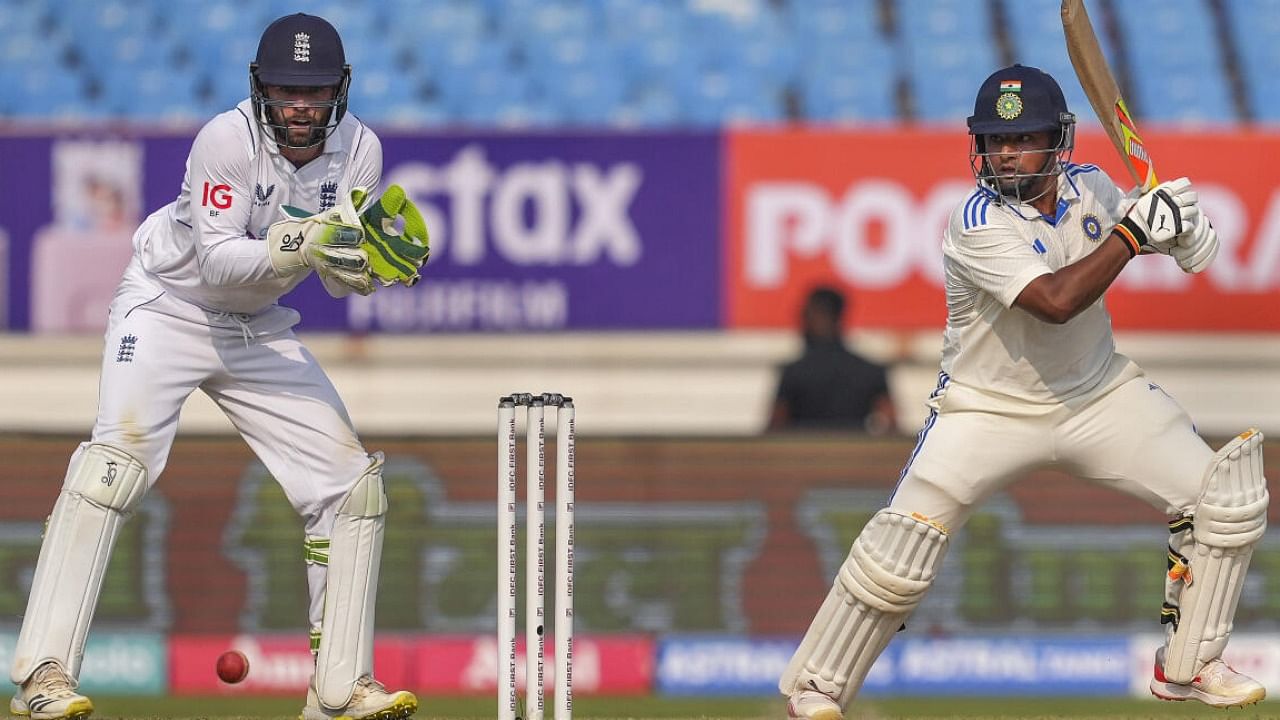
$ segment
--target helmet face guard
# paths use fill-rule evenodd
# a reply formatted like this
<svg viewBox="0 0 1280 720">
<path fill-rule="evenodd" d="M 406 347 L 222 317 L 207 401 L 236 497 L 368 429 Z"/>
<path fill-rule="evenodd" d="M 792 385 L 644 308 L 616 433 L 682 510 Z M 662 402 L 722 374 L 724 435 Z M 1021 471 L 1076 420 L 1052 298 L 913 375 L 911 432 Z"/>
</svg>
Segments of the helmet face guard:
<svg viewBox="0 0 1280 720">
<path fill-rule="evenodd" d="M 1042 155 L 1046 157 L 1037 172 L 1019 172 L 1007 175 L 998 175 L 994 169 L 992 159 L 1009 153 L 988 151 L 986 145 L 986 134 L 972 134 L 969 153 L 971 170 L 978 185 L 994 193 L 998 198 L 1020 203 L 1031 203 L 1046 195 L 1056 185 L 1045 178 L 1056 178 L 1070 161 L 1074 150 L 1075 132 L 1075 116 L 1068 112 L 1062 112 L 1058 127 L 1051 132 L 1056 140 L 1043 150 L 1027 150 L 1017 152 L 1018 166 L 1022 167 L 1022 161 L 1024 155 Z M 1037 130 L 1001 129 L 1000 134 L 1015 134 L 1046 131 L 1042 128 Z M 1037 193 L 1037 184 L 1042 186 Z"/>
<path fill-rule="evenodd" d="M 992 192 L 998 200 L 1031 203 L 1056 190 L 1055 178 L 1062 173 L 1074 150 L 1076 117 L 1068 109 L 1062 90 L 1054 78 L 1038 68 L 1017 64 L 995 71 L 981 85 L 975 98 L 974 113 L 967 120 L 970 137 L 970 165 L 978 186 Z M 1049 147 L 1017 152 L 1019 172 L 1000 176 L 995 170 L 997 157 L 1007 157 L 1010 153 L 988 152 L 987 140 L 990 135 L 1015 136 L 1043 132 L 1050 133 Z M 1022 171 L 1023 156 L 1032 154 L 1044 156 L 1035 173 Z"/>
<path fill-rule="evenodd" d="M 344 64 L 341 79 L 337 85 L 327 85 L 336 89 L 333 100 L 301 102 L 289 100 L 273 100 L 268 97 L 267 86 L 259 76 L 259 65 L 253 62 L 250 66 L 251 98 L 256 120 L 264 130 L 272 136 L 280 147 L 291 149 L 307 149 L 322 145 L 337 128 L 346 112 L 351 75 L 350 66 Z M 323 124 L 313 125 L 307 139 L 300 143 L 290 142 L 290 131 L 295 128 L 273 117 L 271 108 L 285 109 L 290 107 L 302 107 L 326 109 L 328 113 Z"/>
</svg>

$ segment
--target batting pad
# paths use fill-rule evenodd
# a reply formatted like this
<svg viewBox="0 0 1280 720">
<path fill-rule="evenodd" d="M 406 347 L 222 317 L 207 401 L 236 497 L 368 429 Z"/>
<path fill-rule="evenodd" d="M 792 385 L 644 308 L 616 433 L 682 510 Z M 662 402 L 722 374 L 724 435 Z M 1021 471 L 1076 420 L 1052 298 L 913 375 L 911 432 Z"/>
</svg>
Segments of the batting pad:
<svg viewBox="0 0 1280 720">
<path fill-rule="evenodd" d="M 803 689 L 818 690 L 846 708 L 861 686 L 870 667 L 921 600 L 935 578 L 947 549 L 948 538 L 945 529 L 917 514 L 910 515 L 885 508 L 875 514 L 857 537 L 827 596 L 778 684 L 784 696 Z"/>
<path fill-rule="evenodd" d="M 1189 559 L 1190 573 L 1179 596 L 1178 621 L 1166 647 L 1165 674 L 1172 683 L 1190 683 L 1207 662 L 1221 656 L 1231 633 L 1233 620 L 1253 549 L 1265 531 L 1269 497 L 1263 472 L 1262 433 L 1252 428 L 1235 438 L 1216 453 L 1206 471 L 1204 489 L 1194 513 L 1193 545 Z"/>
<path fill-rule="evenodd" d="M 383 456 L 375 452 L 370 466 L 358 480 L 339 505 L 330 542 L 323 621 L 316 666 L 316 689 L 321 706 L 331 710 L 342 709 L 350 702 L 356 680 L 373 671 L 374 614 L 387 503 L 382 480 Z"/>
<path fill-rule="evenodd" d="M 146 467 L 129 453 L 104 443 L 83 444 L 72 458 L 64 483 L 47 524 L 25 615 L 15 650 L 11 679 L 16 685 L 25 682 L 40 664 L 55 660 L 71 677 L 78 677 L 87 633 L 93 617 L 108 562 L 123 523 L 148 489 Z"/>
</svg>

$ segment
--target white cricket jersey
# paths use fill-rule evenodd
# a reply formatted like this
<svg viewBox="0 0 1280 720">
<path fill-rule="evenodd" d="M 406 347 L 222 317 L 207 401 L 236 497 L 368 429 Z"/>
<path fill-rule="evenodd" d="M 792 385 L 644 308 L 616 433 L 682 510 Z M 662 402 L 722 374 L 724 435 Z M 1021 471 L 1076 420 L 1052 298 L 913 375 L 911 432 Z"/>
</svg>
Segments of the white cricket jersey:
<svg viewBox="0 0 1280 720">
<path fill-rule="evenodd" d="M 1098 166 L 1068 164 L 1059 179 L 1056 217 L 1045 217 L 1029 205 L 999 203 L 995 192 L 979 187 L 952 213 L 943 239 L 945 283 L 948 314 L 941 369 L 955 382 L 991 394 L 1034 403 L 1058 402 L 1087 392 L 1101 381 L 1115 352 L 1110 317 L 1101 298 L 1063 325 L 1042 321 L 1012 304 L 1033 279 L 1073 263 L 1093 252 L 1123 216 L 1124 195 Z"/>
<path fill-rule="evenodd" d="M 203 127 L 193 142 L 180 194 L 175 201 L 151 214 L 134 236 L 134 257 L 129 273 L 134 276 L 139 267 L 158 289 L 200 308 L 217 312 L 255 314 L 271 307 L 283 295 L 298 285 L 310 271 L 279 278 L 271 266 L 265 239 L 268 226 L 284 218 L 279 208 L 285 204 L 316 212 L 333 207 L 356 186 L 376 191 L 381 180 L 382 150 L 376 135 L 349 112 L 326 141 L 321 155 L 299 169 L 281 155 L 273 138 L 255 121 L 251 101 L 246 99 L 234 109 L 216 116 Z"/>
</svg>

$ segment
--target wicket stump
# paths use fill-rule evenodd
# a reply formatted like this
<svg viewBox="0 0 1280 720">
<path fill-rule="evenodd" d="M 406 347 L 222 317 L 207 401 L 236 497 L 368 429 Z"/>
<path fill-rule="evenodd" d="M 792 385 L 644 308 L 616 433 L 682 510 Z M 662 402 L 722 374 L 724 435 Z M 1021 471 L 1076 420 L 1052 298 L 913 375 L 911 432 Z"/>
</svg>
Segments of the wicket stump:
<svg viewBox="0 0 1280 720">
<path fill-rule="evenodd" d="M 554 720 L 570 720 L 572 711 L 572 678 L 575 407 L 572 398 L 552 393 L 517 393 L 500 398 L 498 406 L 498 679 L 498 720 L 521 720 L 517 713 L 516 583 L 518 570 L 517 545 L 517 406 L 526 410 L 526 558 L 525 562 L 526 708 L 525 720 L 543 720 L 545 704 L 544 689 L 545 672 L 544 633 L 545 554 L 545 407 L 557 408 L 556 460 L 555 563 L 555 701 Z"/>
</svg>

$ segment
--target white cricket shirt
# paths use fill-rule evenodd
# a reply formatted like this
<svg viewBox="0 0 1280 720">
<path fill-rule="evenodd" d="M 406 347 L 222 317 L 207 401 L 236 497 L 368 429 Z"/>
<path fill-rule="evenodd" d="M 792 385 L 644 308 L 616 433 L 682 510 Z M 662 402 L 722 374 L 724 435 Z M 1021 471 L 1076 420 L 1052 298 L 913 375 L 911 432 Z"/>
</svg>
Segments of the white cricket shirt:
<svg viewBox="0 0 1280 720">
<path fill-rule="evenodd" d="M 1028 205 L 998 203 L 994 192 L 979 187 L 952 213 L 943 239 L 945 283 L 948 312 L 941 369 L 955 382 L 991 394 L 1034 403 L 1055 403 L 1087 392 L 1101 382 L 1115 352 L 1110 317 L 1101 298 L 1063 325 L 1047 323 L 1012 305 L 1019 294 L 1035 277 L 1055 271 L 1090 254 L 1110 233 L 1115 223 L 1123 217 L 1124 195 L 1098 166 L 1068 164 L 1059 179 L 1057 213 L 1047 218 Z"/>
<path fill-rule="evenodd" d="M 356 186 L 376 191 L 381 180 L 382 150 L 377 136 L 349 112 L 325 142 L 322 154 L 299 169 L 281 155 L 275 142 L 254 119 L 251 100 L 246 99 L 233 109 L 211 119 L 198 134 L 189 155 L 181 191 L 175 201 L 155 212 L 142 224 L 134 238 L 134 262 L 159 289 L 193 305 L 217 312 L 255 314 L 268 308 L 309 275 L 309 271 L 279 278 L 272 268 L 264 240 L 268 226 L 284 218 L 279 208 L 283 203 L 315 212 L 333 207 Z"/>
</svg>

